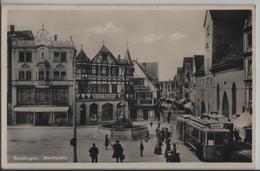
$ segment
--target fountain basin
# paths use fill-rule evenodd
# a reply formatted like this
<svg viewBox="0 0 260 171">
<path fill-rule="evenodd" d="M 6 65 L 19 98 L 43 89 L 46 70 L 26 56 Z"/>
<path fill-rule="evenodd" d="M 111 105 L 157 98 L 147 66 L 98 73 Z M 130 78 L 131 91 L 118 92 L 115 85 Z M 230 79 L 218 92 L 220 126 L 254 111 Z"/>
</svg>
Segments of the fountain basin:
<svg viewBox="0 0 260 171">
<path fill-rule="evenodd" d="M 109 126 L 110 124 L 106 125 L 103 125 L 98 128 L 98 136 L 101 137 L 106 137 L 104 136 L 108 135 L 109 139 L 122 140 L 142 140 L 146 138 L 146 133 L 148 129 L 146 126 L 136 125 L 131 125 L 133 126 L 128 128 L 124 127 L 118 127 L 120 128 L 115 127 L 111 127 Z"/>
</svg>

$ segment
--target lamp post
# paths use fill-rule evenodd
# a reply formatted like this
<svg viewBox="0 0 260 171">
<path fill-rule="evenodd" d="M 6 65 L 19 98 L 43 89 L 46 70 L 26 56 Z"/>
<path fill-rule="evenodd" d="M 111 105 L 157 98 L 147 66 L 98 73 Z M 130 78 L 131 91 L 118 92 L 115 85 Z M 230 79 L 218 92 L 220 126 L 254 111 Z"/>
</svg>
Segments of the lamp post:
<svg viewBox="0 0 260 171">
<path fill-rule="evenodd" d="M 76 113 L 76 68 L 75 61 L 76 63 L 75 57 L 74 55 L 73 62 L 73 138 L 71 140 L 71 144 L 73 147 L 73 162 L 77 162 L 77 127 L 76 118 L 77 120 Z"/>
</svg>

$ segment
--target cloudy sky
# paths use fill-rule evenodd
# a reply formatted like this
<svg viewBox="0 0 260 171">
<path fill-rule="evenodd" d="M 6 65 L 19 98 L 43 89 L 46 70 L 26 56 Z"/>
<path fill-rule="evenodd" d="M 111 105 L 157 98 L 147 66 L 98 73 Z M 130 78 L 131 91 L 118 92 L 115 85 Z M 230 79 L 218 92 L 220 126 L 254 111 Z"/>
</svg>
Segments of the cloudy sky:
<svg viewBox="0 0 260 171">
<path fill-rule="evenodd" d="M 15 11 L 9 12 L 8 19 L 8 25 L 14 24 L 16 30 L 32 30 L 35 37 L 37 32 L 41 28 L 43 24 L 50 34 L 50 37 L 57 33 L 58 39 L 67 40 L 72 36 L 78 51 L 81 43 L 85 52 L 90 59 L 96 54 L 104 41 L 106 46 L 110 49 L 115 56 L 124 56 L 128 41 L 128 46 L 132 57 L 140 62 L 159 62 L 159 80 L 166 80 L 173 79 L 175 72 L 176 74 L 177 67 L 182 66 L 183 57 L 193 56 L 195 54 L 203 54 L 204 42 L 204 36 L 203 23 L 205 15 L 205 11 L 177 10 L 159 10 L 153 11 L 149 10 L 143 11 L 138 10 L 118 11 L 107 10 L 103 11 L 92 11 L 36 11 L 32 12 L 26 11 Z"/>
</svg>

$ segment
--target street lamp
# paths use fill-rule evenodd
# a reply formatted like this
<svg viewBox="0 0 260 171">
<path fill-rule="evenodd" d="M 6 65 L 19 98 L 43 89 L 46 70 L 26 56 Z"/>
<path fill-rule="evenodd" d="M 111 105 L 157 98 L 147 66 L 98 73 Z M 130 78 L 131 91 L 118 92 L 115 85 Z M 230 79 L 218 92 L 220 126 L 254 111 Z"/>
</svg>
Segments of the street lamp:
<svg viewBox="0 0 260 171">
<path fill-rule="evenodd" d="M 76 55 L 76 53 L 75 56 L 73 58 L 73 138 L 72 138 L 70 143 L 73 147 L 73 162 L 77 162 L 77 131 L 76 114 L 76 64 L 75 66 L 76 60 L 75 61 Z"/>
</svg>

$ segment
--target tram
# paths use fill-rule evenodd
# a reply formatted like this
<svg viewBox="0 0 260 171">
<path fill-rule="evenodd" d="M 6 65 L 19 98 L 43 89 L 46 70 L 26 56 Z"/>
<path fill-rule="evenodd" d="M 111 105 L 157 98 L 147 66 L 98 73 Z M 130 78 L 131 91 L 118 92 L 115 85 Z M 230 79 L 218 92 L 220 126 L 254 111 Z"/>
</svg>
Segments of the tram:
<svg viewBox="0 0 260 171">
<path fill-rule="evenodd" d="M 230 128 L 226 128 L 227 126 L 230 127 L 231 123 L 221 122 L 215 119 L 210 118 L 206 117 L 197 117 L 189 115 L 182 115 L 177 118 L 177 126 L 176 124 L 177 135 L 184 143 L 186 145 L 192 148 L 196 153 L 201 160 L 206 161 L 217 162 L 226 161 L 229 157 L 231 151 L 232 143 L 232 132 Z"/>
</svg>

